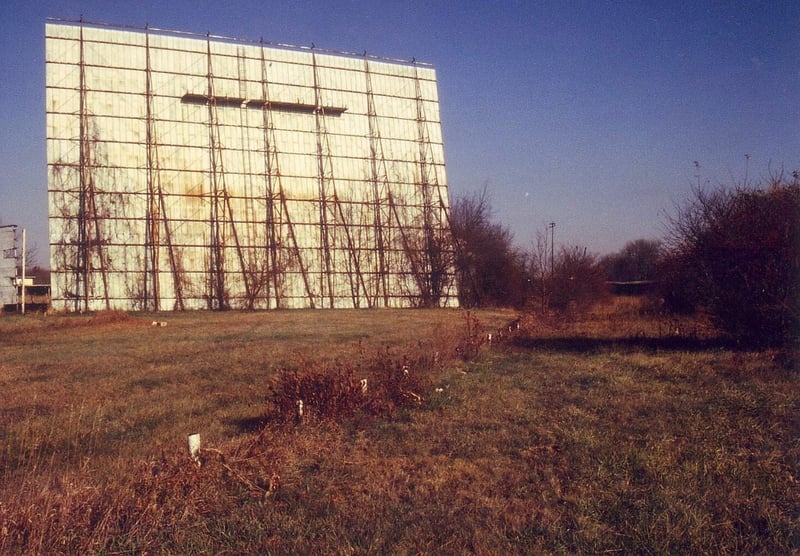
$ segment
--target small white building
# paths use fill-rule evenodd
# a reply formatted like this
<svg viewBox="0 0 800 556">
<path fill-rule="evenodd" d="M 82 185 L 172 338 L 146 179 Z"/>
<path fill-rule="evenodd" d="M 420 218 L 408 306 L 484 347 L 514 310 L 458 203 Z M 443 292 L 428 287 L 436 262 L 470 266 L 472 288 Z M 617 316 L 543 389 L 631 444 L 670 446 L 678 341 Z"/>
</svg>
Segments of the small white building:
<svg viewBox="0 0 800 556">
<path fill-rule="evenodd" d="M 16 304 L 18 300 L 16 280 L 18 280 L 18 251 L 16 241 L 16 225 L 0 225 L 0 311 L 6 305 Z"/>
</svg>

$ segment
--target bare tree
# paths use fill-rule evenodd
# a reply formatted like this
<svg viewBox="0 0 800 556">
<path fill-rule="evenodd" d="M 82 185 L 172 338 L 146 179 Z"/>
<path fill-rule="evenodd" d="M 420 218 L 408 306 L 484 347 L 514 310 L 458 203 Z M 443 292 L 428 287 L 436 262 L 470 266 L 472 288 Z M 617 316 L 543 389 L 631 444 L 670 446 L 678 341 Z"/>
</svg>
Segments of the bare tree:
<svg viewBox="0 0 800 556">
<path fill-rule="evenodd" d="M 661 242 L 657 240 L 639 239 L 628 243 L 617 253 L 603 257 L 600 262 L 606 272 L 608 279 L 614 281 L 625 282 L 649 280 L 653 280 L 657 277 L 659 260 L 661 255 Z"/>
<path fill-rule="evenodd" d="M 36 268 L 40 268 L 38 260 L 39 251 L 38 244 L 26 244 L 25 264 L 26 272 L 30 272 Z"/>
<path fill-rule="evenodd" d="M 785 345 L 796 340 L 800 332 L 800 258 L 797 253 L 800 242 L 800 183 L 796 175 L 790 181 L 778 172 L 761 189 L 742 186 L 733 188 L 695 189 L 692 198 L 669 218 L 668 252 L 662 272 L 664 278 L 662 294 L 669 309 L 688 311 L 700 308 L 708 312 L 720 328 L 742 343 L 758 345 Z"/>
<path fill-rule="evenodd" d="M 485 305 L 507 306 L 511 305 L 518 306 L 524 304 L 526 295 L 525 255 L 513 247 L 513 236 L 507 228 L 492 221 L 491 206 L 485 187 L 481 192 L 457 199 L 453 206 L 451 219 L 453 234 L 458 246 L 456 258 L 456 265 L 460 288 L 460 304 L 467 307 Z"/>
<path fill-rule="evenodd" d="M 594 304 L 607 296 L 605 274 L 598 263 L 596 256 L 588 252 L 585 247 L 577 246 L 562 247 L 555 262 L 550 291 L 550 307 L 560 312 L 573 313 L 586 310 Z"/>
<path fill-rule="evenodd" d="M 528 256 L 529 279 L 536 304 L 539 305 L 541 312 L 545 312 L 549 304 L 550 268 L 548 261 L 549 248 L 547 227 L 536 231 L 536 236 Z"/>
</svg>

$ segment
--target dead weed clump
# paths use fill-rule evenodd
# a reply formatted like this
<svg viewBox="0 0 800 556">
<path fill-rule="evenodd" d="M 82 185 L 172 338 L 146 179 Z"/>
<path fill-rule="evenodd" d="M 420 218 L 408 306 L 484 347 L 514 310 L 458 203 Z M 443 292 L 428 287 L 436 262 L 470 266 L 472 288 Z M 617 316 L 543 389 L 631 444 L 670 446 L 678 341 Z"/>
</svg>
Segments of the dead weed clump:
<svg viewBox="0 0 800 556">
<path fill-rule="evenodd" d="M 406 355 L 399 361 L 395 361 L 387 354 L 383 354 L 370 363 L 359 368 L 340 366 L 333 369 L 311 366 L 303 369 L 283 370 L 274 377 L 269 387 L 266 416 L 268 421 L 281 423 L 341 422 L 359 415 L 382 417 L 391 417 L 396 410 L 412 408 L 421 405 L 432 389 L 433 381 L 432 373 L 437 367 L 439 355 L 410 358 Z"/>
<path fill-rule="evenodd" d="M 305 422 L 311 419 L 318 420 L 338 420 L 352 416 L 363 404 L 365 399 L 363 390 L 352 369 L 309 369 L 304 371 L 296 370 L 292 371 L 284 370 L 277 375 L 270 386 L 268 399 L 272 406 L 267 412 L 268 418 L 280 422 Z"/>
<path fill-rule="evenodd" d="M 298 368 L 281 370 L 272 380 L 268 388 L 266 421 L 281 423 L 340 422 L 360 414 L 391 419 L 397 411 L 421 406 L 433 391 L 437 376 L 443 373 L 446 364 L 454 360 L 469 361 L 477 357 L 482 346 L 492 341 L 493 333 L 487 333 L 476 316 L 468 310 L 463 315 L 463 327 L 458 337 L 450 338 L 451 344 L 445 339 L 419 341 L 412 356 L 395 357 L 388 349 L 381 351 L 371 359 L 365 358 L 363 352 L 357 364 L 336 362 L 330 366 L 304 362 Z M 500 328 L 494 337 L 519 330 L 519 318 L 510 324 Z"/>
</svg>

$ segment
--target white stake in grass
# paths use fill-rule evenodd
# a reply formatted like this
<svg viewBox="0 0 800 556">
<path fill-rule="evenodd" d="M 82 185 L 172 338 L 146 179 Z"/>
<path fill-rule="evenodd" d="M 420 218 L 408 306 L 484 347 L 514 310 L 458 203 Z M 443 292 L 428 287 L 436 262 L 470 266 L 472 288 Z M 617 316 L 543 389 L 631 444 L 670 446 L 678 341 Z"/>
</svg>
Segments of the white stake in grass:
<svg viewBox="0 0 800 556">
<path fill-rule="evenodd" d="M 201 465 L 201 461 L 199 456 L 199 452 L 201 447 L 201 441 L 199 433 L 190 433 L 188 436 L 188 444 L 189 452 L 190 456 L 195 463 L 199 466 Z"/>
</svg>

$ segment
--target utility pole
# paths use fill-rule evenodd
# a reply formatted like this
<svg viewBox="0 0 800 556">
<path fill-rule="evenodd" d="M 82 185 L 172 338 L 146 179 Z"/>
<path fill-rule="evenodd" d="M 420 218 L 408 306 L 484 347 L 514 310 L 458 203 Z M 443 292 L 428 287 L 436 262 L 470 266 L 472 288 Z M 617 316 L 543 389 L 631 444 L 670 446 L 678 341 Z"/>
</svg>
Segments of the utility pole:
<svg viewBox="0 0 800 556">
<path fill-rule="evenodd" d="M 556 224 L 555 222 L 550 222 L 549 224 L 551 239 L 551 279 L 554 275 L 554 231 Z"/>
<path fill-rule="evenodd" d="M 22 248 L 21 271 L 21 276 L 22 280 L 21 285 L 21 314 L 25 315 L 25 296 L 26 266 L 26 231 L 23 227 L 22 234 Z"/>
</svg>

